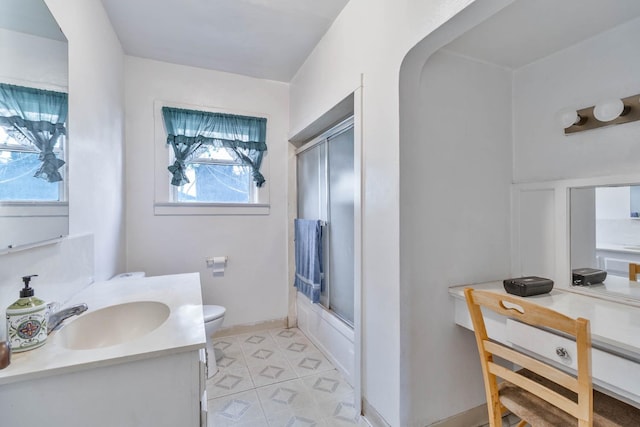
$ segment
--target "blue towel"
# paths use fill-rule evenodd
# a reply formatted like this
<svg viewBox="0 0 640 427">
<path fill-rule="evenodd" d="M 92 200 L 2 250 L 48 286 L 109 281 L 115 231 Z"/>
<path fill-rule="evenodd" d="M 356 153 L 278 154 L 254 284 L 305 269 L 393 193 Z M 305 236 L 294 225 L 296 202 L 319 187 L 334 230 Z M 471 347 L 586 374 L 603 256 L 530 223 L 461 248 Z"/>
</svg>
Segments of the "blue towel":
<svg viewBox="0 0 640 427">
<path fill-rule="evenodd" d="M 322 259 L 322 229 L 321 222 L 317 220 L 294 219 L 295 237 L 295 258 L 296 270 L 294 286 L 314 303 L 319 303 L 322 285 L 323 272 Z"/>
</svg>

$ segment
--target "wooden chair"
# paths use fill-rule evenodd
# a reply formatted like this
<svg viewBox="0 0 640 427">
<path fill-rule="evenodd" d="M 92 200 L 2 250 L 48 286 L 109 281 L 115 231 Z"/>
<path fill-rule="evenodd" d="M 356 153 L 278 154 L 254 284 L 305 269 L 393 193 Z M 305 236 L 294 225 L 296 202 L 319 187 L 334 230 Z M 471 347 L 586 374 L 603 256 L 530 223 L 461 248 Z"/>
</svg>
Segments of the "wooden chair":
<svg viewBox="0 0 640 427">
<path fill-rule="evenodd" d="M 637 275 L 640 274 L 640 264 L 630 263 L 629 264 L 629 280 L 632 281 L 637 281 Z"/>
<path fill-rule="evenodd" d="M 465 294 L 474 329 L 482 366 L 490 423 L 491 427 L 502 426 L 501 416 L 508 410 L 520 418 L 519 427 L 527 425 L 536 426 L 640 426 L 640 410 L 604 394 L 593 391 L 591 376 L 591 342 L 589 321 L 583 318 L 573 319 L 555 311 L 514 296 L 467 288 Z M 571 375 L 552 366 L 490 339 L 486 330 L 481 307 L 485 307 L 497 313 L 530 325 L 557 331 L 575 340 L 577 369 L 576 375 Z M 494 355 L 525 369 L 516 371 L 494 362 Z M 502 378 L 502 382 L 498 384 L 497 378 Z"/>
</svg>

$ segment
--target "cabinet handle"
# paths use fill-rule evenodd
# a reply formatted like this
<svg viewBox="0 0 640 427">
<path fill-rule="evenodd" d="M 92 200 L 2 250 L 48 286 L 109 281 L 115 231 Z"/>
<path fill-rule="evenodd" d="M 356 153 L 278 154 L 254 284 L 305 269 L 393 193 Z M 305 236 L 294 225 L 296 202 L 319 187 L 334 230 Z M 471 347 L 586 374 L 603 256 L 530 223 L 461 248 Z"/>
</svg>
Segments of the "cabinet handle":
<svg viewBox="0 0 640 427">
<path fill-rule="evenodd" d="M 570 358 L 570 356 L 568 350 L 563 347 L 556 347 L 555 351 L 557 355 L 558 356 L 563 359 L 565 360 L 569 360 Z"/>
</svg>

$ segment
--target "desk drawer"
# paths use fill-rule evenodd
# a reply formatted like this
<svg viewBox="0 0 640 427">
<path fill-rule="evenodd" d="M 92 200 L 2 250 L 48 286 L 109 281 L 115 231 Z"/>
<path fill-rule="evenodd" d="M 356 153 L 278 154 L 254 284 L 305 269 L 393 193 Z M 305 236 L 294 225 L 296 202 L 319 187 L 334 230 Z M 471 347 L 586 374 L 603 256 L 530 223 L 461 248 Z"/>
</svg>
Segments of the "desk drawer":
<svg viewBox="0 0 640 427">
<path fill-rule="evenodd" d="M 559 368 L 564 368 L 574 372 L 576 368 L 575 354 L 576 350 L 575 342 L 564 337 L 509 319 L 507 319 L 506 338 L 512 344 L 550 361 Z M 592 353 L 592 371 L 593 381 L 595 385 L 610 391 L 636 406 L 640 406 L 640 364 L 608 352 L 593 348 Z M 558 348 L 566 350 L 567 357 L 561 357 L 556 353 Z"/>
</svg>

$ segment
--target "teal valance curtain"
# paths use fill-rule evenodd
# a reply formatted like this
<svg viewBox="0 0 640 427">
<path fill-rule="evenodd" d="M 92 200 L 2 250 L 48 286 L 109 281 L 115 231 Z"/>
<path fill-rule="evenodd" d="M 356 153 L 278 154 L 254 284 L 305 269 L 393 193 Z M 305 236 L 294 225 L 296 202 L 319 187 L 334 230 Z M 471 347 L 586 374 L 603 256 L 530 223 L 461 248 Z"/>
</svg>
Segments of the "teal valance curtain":
<svg viewBox="0 0 640 427">
<path fill-rule="evenodd" d="M 167 137 L 167 143 L 172 146 L 175 157 L 175 163 L 167 168 L 172 174 L 171 185 L 180 186 L 190 182 L 186 176 L 185 163 L 202 145 L 211 145 L 219 148 L 224 147 L 231 156 L 251 168 L 254 182 L 260 188 L 266 180 L 260 172 L 260 168 L 264 154 L 267 150 L 266 141 L 266 118 L 261 118 L 181 109 L 163 106 L 162 110 Z"/>
<path fill-rule="evenodd" d="M 39 157 L 43 164 L 33 176 L 52 182 L 57 182 L 63 179 L 58 169 L 66 163 L 54 155 L 54 149 L 60 137 L 66 134 L 66 124 L 68 108 L 68 98 L 66 93 L 43 90 L 0 83 L 0 126 L 4 127 L 8 134 L 19 141 L 27 141 L 40 151 Z"/>
</svg>

